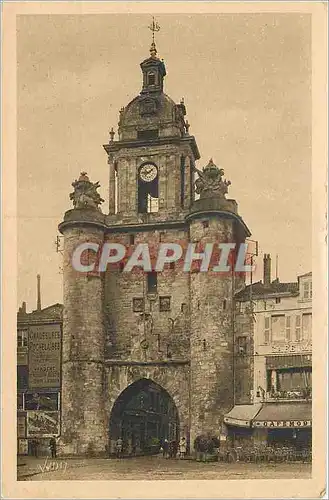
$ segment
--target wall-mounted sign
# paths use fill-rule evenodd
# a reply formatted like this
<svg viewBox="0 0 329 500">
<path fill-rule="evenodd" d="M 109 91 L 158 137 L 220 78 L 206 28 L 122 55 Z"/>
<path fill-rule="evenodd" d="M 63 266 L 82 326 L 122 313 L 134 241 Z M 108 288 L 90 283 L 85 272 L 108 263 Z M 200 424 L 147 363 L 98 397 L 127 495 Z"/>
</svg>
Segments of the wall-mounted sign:
<svg viewBox="0 0 329 500">
<path fill-rule="evenodd" d="M 26 436 L 26 418 L 25 414 L 23 415 L 17 415 L 17 437 L 20 438 L 25 438 Z"/>
<path fill-rule="evenodd" d="M 255 421 L 252 423 L 252 427 L 274 428 L 292 428 L 309 427 L 313 426 L 311 420 L 292 420 L 290 421 Z"/>
<path fill-rule="evenodd" d="M 29 388 L 49 388 L 60 387 L 61 351 L 61 330 L 60 325 L 32 325 L 29 330 Z"/>
<path fill-rule="evenodd" d="M 60 433 L 60 421 L 59 412 L 27 411 L 27 437 L 47 437 L 58 436 Z"/>
<path fill-rule="evenodd" d="M 59 392 L 53 393 L 48 392 L 46 393 L 42 392 L 42 393 L 33 392 L 35 393 L 29 393 L 25 394 L 25 410 L 38 410 L 51 411 L 55 411 L 59 410 Z"/>
<path fill-rule="evenodd" d="M 18 442 L 18 454 L 21 455 L 28 455 L 28 440 L 26 439 L 19 439 Z"/>
<path fill-rule="evenodd" d="M 279 353 L 292 353 L 311 352 L 312 350 L 312 344 L 311 340 L 308 341 L 295 343 L 279 344 L 272 343 L 272 352 Z"/>
</svg>

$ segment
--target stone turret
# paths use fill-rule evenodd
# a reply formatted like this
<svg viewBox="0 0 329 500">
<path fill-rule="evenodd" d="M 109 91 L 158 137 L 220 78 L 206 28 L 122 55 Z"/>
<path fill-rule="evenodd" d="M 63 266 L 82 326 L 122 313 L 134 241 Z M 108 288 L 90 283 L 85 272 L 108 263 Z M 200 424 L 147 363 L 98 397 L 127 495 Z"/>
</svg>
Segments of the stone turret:
<svg viewBox="0 0 329 500">
<path fill-rule="evenodd" d="M 220 430 L 223 420 L 223 416 L 234 404 L 234 338 L 233 315 L 233 297 L 235 286 L 233 267 L 235 256 L 233 251 L 230 271 L 190 272 L 191 346 L 191 412 L 191 443 L 200 434 L 208 431 L 214 434 L 214 429 Z M 249 233 L 245 225 L 237 215 L 236 202 L 232 200 L 225 200 L 230 182 L 221 180 L 224 172 L 211 161 L 202 171 L 195 169 L 199 176 L 195 183 L 195 189 L 200 198 L 194 201 L 189 215 L 190 241 L 197 244 L 197 252 L 203 252 L 207 243 L 230 243 L 239 245 Z"/>
<path fill-rule="evenodd" d="M 96 243 L 101 246 L 104 239 L 104 216 L 101 212 L 99 206 L 102 200 L 97 192 L 100 183 L 92 184 L 86 173 L 82 173 L 79 179 L 73 183 L 74 192 L 70 195 L 74 208 L 66 212 L 59 229 L 64 236 L 63 276 L 64 284 L 63 338 L 62 357 L 62 444 L 61 449 L 63 454 L 84 455 L 88 453 L 99 455 L 104 454 L 107 440 L 106 420 L 104 410 L 104 348 L 105 340 L 103 314 L 103 280 L 100 274 L 96 272 L 83 273 L 73 268 L 72 261 L 73 252 L 84 242 Z M 91 263 L 92 256 L 85 251 L 81 256 L 82 264 Z"/>
</svg>

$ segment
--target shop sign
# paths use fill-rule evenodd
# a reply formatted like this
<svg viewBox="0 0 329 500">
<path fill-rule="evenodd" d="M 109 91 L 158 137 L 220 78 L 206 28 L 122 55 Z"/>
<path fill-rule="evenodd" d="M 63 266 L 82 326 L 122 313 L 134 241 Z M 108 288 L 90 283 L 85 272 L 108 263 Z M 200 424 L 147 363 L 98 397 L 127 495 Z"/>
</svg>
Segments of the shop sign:
<svg viewBox="0 0 329 500">
<path fill-rule="evenodd" d="M 46 437 L 59 436 L 60 432 L 60 425 L 59 412 L 30 411 L 27 411 L 27 437 Z"/>
<path fill-rule="evenodd" d="M 309 341 L 300 343 L 296 343 L 278 344 L 272 343 L 272 352 L 277 353 L 294 353 L 311 352 L 312 350 L 312 343 L 310 339 Z"/>
<path fill-rule="evenodd" d="M 245 421 L 238 419 L 231 418 L 229 417 L 225 417 L 224 420 L 224 422 L 230 425 L 240 426 L 241 427 L 250 427 L 250 421 Z"/>
<path fill-rule="evenodd" d="M 252 425 L 253 427 L 274 428 L 292 428 L 309 427 L 313 426 L 311 420 L 290 420 L 288 421 L 254 421 Z"/>
<path fill-rule="evenodd" d="M 61 351 L 61 330 L 60 325 L 32 325 L 29 331 L 29 388 L 55 388 L 60 387 Z"/>
</svg>

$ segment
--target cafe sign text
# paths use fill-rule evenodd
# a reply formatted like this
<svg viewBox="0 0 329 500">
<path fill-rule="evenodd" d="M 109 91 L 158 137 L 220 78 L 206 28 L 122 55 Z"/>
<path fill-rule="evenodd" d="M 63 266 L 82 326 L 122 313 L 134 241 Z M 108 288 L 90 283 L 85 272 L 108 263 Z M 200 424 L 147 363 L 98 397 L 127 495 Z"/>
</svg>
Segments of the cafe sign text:
<svg viewBox="0 0 329 500">
<path fill-rule="evenodd" d="M 252 425 L 253 427 L 274 428 L 292 428 L 309 427 L 313 426 L 311 420 L 299 420 L 277 421 L 272 421 L 268 420 L 270 421 L 254 421 Z"/>
</svg>

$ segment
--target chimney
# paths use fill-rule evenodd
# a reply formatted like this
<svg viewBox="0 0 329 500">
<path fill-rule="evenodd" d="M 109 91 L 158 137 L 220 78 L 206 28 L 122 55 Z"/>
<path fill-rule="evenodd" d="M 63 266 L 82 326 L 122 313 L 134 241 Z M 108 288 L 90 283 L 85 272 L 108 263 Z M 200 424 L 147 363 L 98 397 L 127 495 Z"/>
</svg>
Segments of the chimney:
<svg viewBox="0 0 329 500">
<path fill-rule="evenodd" d="M 26 314 L 26 302 L 22 302 L 21 311 L 22 314 Z"/>
<path fill-rule="evenodd" d="M 264 258 L 263 262 L 264 268 L 264 274 L 263 279 L 265 287 L 266 286 L 270 286 L 271 282 L 271 259 L 270 254 L 264 254 Z"/>
<path fill-rule="evenodd" d="M 40 276 L 38 273 L 37 278 L 37 311 L 40 312 L 41 310 L 41 297 L 40 280 Z"/>
</svg>

